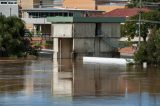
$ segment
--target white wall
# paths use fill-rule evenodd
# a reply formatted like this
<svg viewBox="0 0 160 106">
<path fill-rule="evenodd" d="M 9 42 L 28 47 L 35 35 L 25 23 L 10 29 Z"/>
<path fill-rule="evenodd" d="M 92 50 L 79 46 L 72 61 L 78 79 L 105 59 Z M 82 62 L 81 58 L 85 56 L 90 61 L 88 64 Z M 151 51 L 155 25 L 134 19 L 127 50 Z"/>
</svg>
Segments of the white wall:
<svg viewBox="0 0 160 106">
<path fill-rule="evenodd" d="M 53 37 L 57 37 L 70 38 L 72 37 L 72 24 L 51 24 L 53 25 L 52 29 L 53 27 Z"/>
<path fill-rule="evenodd" d="M 51 24 L 51 22 L 47 22 L 47 19 L 45 18 L 23 18 L 21 19 L 25 21 L 25 23 L 30 24 Z"/>
<path fill-rule="evenodd" d="M 10 4 L 12 5 L 6 4 L 0 4 L 0 14 L 1 12 L 3 16 L 4 15 L 8 17 L 8 15 L 9 17 L 11 13 L 11 16 L 19 16 L 19 11 L 18 4 Z"/>
</svg>

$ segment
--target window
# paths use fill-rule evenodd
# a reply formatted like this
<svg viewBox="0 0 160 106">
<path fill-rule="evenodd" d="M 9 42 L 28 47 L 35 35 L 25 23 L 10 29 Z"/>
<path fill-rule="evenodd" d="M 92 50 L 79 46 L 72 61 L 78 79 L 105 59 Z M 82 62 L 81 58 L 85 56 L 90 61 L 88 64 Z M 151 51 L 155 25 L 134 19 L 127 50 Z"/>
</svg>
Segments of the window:
<svg viewBox="0 0 160 106">
<path fill-rule="evenodd" d="M 69 16 L 73 16 L 73 13 L 69 13 Z"/>
<path fill-rule="evenodd" d="M 94 36 L 98 36 L 97 37 L 101 35 L 102 35 L 101 27 L 101 23 L 96 23 L 96 29 L 95 33 L 96 35 Z"/>
<path fill-rule="evenodd" d="M 1 4 L 7 4 L 7 2 L 1 2 Z"/>
</svg>

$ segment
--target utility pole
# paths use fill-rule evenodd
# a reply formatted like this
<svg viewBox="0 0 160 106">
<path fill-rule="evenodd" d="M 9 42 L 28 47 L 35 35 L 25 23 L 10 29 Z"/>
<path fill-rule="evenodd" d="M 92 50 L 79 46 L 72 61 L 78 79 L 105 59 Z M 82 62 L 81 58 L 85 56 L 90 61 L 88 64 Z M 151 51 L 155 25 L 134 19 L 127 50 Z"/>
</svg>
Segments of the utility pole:
<svg viewBox="0 0 160 106">
<path fill-rule="evenodd" d="M 10 17 L 12 14 L 12 8 L 10 6 Z"/>
<path fill-rule="evenodd" d="M 139 10 L 140 8 L 139 15 L 139 36 L 138 49 L 140 48 L 141 42 L 141 20 L 142 16 L 141 12 L 142 14 L 141 8 L 142 10 L 142 0 L 140 0 L 139 3 Z"/>
</svg>

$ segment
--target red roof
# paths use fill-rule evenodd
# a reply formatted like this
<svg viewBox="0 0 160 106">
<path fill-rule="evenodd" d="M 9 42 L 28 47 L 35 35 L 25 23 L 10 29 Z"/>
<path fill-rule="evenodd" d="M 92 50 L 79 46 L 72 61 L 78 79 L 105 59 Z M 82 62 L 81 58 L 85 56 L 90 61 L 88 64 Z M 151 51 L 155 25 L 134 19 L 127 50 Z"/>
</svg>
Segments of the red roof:
<svg viewBox="0 0 160 106">
<path fill-rule="evenodd" d="M 147 12 L 151 11 L 150 10 L 146 8 L 141 9 L 137 8 L 125 8 L 121 9 L 116 9 L 111 11 L 104 14 L 98 15 L 95 16 L 98 17 L 129 17 L 137 15 L 140 11 Z"/>
<path fill-rule="evenodd" d="M 121 53 L 134 54 L 136 50 L 136 48 L 130 47 L 127 47 L 119 49 L 120 54 Z"/>
</svg>

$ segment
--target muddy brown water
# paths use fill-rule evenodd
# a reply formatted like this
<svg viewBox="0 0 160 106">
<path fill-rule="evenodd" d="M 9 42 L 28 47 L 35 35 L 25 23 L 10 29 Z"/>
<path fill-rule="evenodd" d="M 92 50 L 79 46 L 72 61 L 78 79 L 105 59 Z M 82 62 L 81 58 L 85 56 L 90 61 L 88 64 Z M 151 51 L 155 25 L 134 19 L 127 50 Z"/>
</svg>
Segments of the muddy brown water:
<svg viewBox="0 0 160 106">
<path fill-rule="evenodd" d="M 103 64 L 84 64 L 80 61 L 73 62 L 72 60 L 56 60 L 52 61 L 51 59 L 25 60 L 16 60 L 4 59 L 0 61 L 0 106 L 160 106 L 160 69 L 153 67 L 148 67 L 146 70 L 140 67 L 134 66 L 109 65 Z"/>
</svg>

